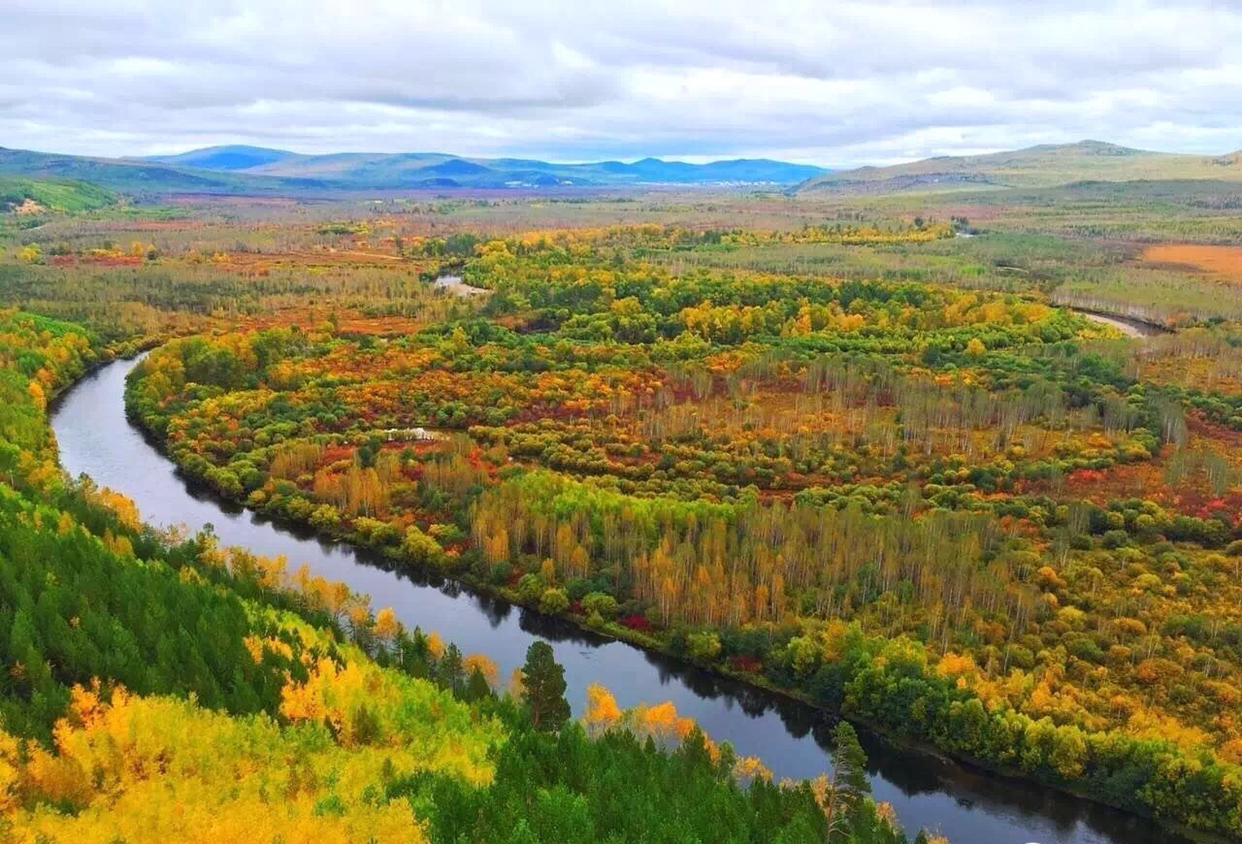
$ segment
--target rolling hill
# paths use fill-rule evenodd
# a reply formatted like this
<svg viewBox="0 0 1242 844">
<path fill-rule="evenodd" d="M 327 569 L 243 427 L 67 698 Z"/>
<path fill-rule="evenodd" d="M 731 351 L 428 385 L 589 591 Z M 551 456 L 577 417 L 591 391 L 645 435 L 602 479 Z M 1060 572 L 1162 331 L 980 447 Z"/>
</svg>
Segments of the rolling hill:
<svg viewBox="0 0 1242 844">
<path fill-rule="evenodd" d="M 26 213 L 48 210 L 55 212 L 76 212 L 92 210 L 114 204 L 118 198 L 112 191 L 81 181 L 58 181 L 0 178 L 0 212 L 16 211 Z"/>
<path fill-rule="evenodd" d="M 1048 188 L 1084 181 L 1105 182 L 1187 180 L 1242 181 L 1242 151 L 1222 156 L 1203 156 L 1146 151 L 1088 140 L 1066 145 L 1042 145 L 1020 150 L 959 157 L 938 157 L 887 167 L 869 167 L 817 175 L 797 187 L 796 193 L 886 194 L 911 191 L 937 191 L 990 188 Z"/>
<path fill-rule="evenodd" d="M 129 194 L 210 193 L 293 193 L 315 189 L 323 190 L 325 186 L 315 181 L 249 176 L 232 171 L 173 166 L 144 160 L 99 158 L 0 148 L 0 178 L 84 182 L 100 187 Z"/>
<path fill-rule="evenodd" d="M 678 185 L 748 186 L 752 185 L 792 186 L 827 172 L 821 168 L 764 159 L 740 159 L 697 164 L 648 158 L 630 164 L 617 161 L 571 164 L 507 158 L 491 159 L 467 158 L 440 153 L 345 153 L 309 155 L 259 147 L 235 145 L 204 148 L 175 155 L 138 158 L 102 158 L 0 148 L 0 176 L 18 179 L 80 181 L 132 195 L 186 193 L 295 195 L 382 190 L 548 188 L 603 188 Z"/>
<path fill-rule="evenodd" d="M 238 145 L 203 148 L 175 155 L 120 159 L 76 156 L 0 148 L 0 176 L 19 179 L 79 181 L 130 194 L 208 193 L 297 195 L 386 190 L 549 189 L 693 186 L 741 187 L 758 185 L 781 186 L 800 194 L 880 195 L 907 192 L 1007 189 L 1043 189 L 1085 182 L 1192 181 L 1242 183 L 1242 151 L 1215 157 L 1136 150 L 1095 140 L 1063 145 L 1042 145 L 1020 150 L 959 157 L 938 157 L 899 165 L 839 171 L 766 159 L 723 160 L 702 164 L 647 158 L 632 162 L 559 163 L 517 158 L 471 158 L 442 153 L 343 153 L 308 155 L 282 150 Z"/>
<path fill-rule="evenodd" d="M 285 160 L 298 157 L 296 153 L 280 150 L 241 145 L 231 145 L 198 149 L 176 155 L 132 159 L 139 162 L 146 161 L 174 166 L 223 171 L 240 171 L 272 164 Z"/>
</svg>

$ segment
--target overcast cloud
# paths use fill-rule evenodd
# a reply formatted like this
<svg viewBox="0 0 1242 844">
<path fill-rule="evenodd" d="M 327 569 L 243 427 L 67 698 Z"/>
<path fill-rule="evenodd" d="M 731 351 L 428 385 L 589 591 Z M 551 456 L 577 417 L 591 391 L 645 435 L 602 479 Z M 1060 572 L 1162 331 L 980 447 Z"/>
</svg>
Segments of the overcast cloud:
<svg viewBox="0 0 1242 844">
<path fill-rule="evenodd" d="M 0 146 L 100 155 L 167 153 L 220 143 L 249 143 L 303 151 L 443 151 L 466 155 L 515 155 L 567 160 L 659 156 L 692 159 L 762 155 L 829 165 L 876 163 L 1092 138 L 1152 149 L 1222 154 L 1242 147 L 1242 2 L 1062 2 L 963 0 L 959 2 L 833 2 L 829 0 L 627 0 L 620 2 L 309 0 L 0 0 Z"/>
</svg>

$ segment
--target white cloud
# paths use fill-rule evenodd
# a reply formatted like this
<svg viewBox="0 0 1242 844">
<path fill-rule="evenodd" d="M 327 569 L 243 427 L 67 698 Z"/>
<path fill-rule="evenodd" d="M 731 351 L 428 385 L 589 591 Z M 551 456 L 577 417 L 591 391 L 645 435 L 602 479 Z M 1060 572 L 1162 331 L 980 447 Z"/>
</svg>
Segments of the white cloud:
<svg viewBox="0 0 1242 844">
<path fill-rule="evenodd" d="M 1208 0 L 1118 0 L 1101 3 L 980 0 L 823 3 L 819 0 L 717 0 L 713 2 L 538 0 L 524 2 L 384 0 L 351 3 L 317 0 L 0 0 L 0 145 L 95 154 L 165 153 L 213 143 L 248 142 L 312 152 L 345 150 L 444 151 L 481 155 L 533 155 L 576 160 L 604 157 L 778 155 L 833 165 L 873 162 L 1091 138 L 1165 149 L 1220 153 L 1242 145 L 1242 6 Z"/>
</svg>

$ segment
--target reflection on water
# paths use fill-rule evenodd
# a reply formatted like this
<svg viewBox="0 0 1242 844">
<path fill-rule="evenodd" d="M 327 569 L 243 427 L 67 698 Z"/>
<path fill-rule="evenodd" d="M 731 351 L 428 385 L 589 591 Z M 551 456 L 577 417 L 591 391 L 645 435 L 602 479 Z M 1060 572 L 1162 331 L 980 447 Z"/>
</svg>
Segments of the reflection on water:
<svg viewBox="0 0 1242 844">
<path fill-rule="evenodd" d="M 305 529 L 274 522 L 219 500 L 208 491 L 189 483 L 124 419 L 123 381 L 136 362 L 120 361 L 103 368 L 70 391 L 54 410 L 53 423 L 65 468 L 73 475 L 84 473 L 133 499 L 148 522 L 167 525 L 182 524 L 195 531 L 210 524 L 224 545 L 243 545 L 262 555 L 285 555 L 294 568 L 305 562 L 314 573 L 345 582 L 355 591 L 371 595 L 376 607 L 391 606 L 405 625 L 434 630 L 466 651 L 486 653 L 496 661 L 505 677 L 522 663 L 528 645 L 537 638 L 548 641 L 566 670 L 569 700 L 578 712 L 585 703 L 587 685 L 598 682 L 610 687 L 622 707 L 669 700 L 716 739 L 730 741 L 741 755 L 758 755 L 777 777 L 816 777 L 830 766 L 829 738 L 834 721 L 827 713 L 672 659 L 599 636 L 560 619 L 548 618 L 494 597 L 474 593 L 454 582 L 395 569 L 380 556 L 321 540 Z M 956 844 L 1010 844 L 1068 842 L 1075 844 L 1188 844 L 1188 840 L 1162 831 L 1150 822 L 1062 794 L 893 745 L 860 731 L 870 761 L 869 772 L 876 799 L 892 803 L 907 830 L 927 827 L 947 835 Z"/>
<path fill-rule="evenodd" d="M 490 293 L 488 289 L 478 287 L 466 284 L 461 277 L 453 275 L 445 275 L 436 279 L 433 286 L 439 289 L 446 290 L 456 295 L 464 297 L 470 297 Z"/>
</svg>

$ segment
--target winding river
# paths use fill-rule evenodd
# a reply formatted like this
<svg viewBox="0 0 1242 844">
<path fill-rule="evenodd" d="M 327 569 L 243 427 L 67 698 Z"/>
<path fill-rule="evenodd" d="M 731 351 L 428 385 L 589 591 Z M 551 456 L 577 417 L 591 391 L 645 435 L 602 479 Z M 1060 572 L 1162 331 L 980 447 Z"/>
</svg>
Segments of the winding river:
<svg viewBox="0 0 1242 844">
<path fill-rule="evenodd" d="M 124 380 L 137 361 L 117 361 L 93 373 L 67 392 L 54 408 L 52 420 L 63 466 L 74 476 L 83 474 L 132 498 L 148 522 L 199 529 L 210 523 L 223 544 L 244 546 L 264 555 L 286 555 L 293 567 L 305 562 L 314 571 L 373 597 L 374 607 L 391 606 L 406 625 L 437 631 L 467 652 L 483 652 L 497 661 L 505 678 L 522 663 L 527 646 L 536 639 L 549 640 L 566 671 L 569 699 L 576 712 L 584 705 L 588 683 L 599 682 L 612 689 L 621 707 L 672 700 L 681 714 L 693 717 L 714 739 L 731 741 L 741 755 L 759 755 L 777 777 L 816 777 L 831 764 L 826 742 L 829 722 L 814 709 L 619 642 L 594 636 L 572 625 L 472 593 L 451 582 L 429 582 L 409 573 L 387 570 L 378 558 L 347 546 L 326 543 L 241 510 L 192 485 L 126 419 L 123 401 Z M 925 827 L 948 836 L 956 844 L 1105 844 L 1188 844 L 1189 840 L 1159 828 L 1154 823 L 1029 783 L 1017 781 L 864 736 L 875 798 L 892 803 L 907 831 Z"/>
</svg>

